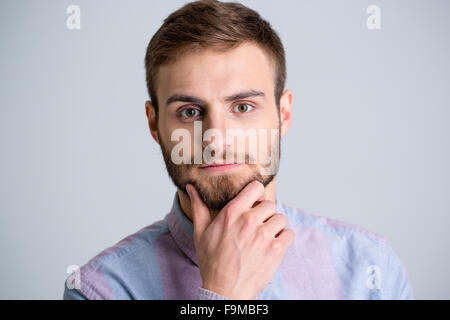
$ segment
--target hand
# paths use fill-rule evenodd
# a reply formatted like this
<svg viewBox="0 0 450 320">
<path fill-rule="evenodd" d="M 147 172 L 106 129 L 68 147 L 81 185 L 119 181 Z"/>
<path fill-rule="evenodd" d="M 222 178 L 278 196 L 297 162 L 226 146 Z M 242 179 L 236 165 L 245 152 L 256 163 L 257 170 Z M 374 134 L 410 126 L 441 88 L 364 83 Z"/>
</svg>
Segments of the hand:
<svg viewBox="0 0 450 320">
<path fill-rule="evenodd" d="M 191 197 L 191 207 L 194 226 L 194 240 L 199 262 L 199 267 L 204 289 L 212 291 L 232 299 L 254 299 L 260 291 L 264 289 L 274 276 L 288 248 L 293 242 L 295 235 L 293 231 L 285 228 L 287 224 L 287 218 L 282 214 L 276 213 L 276 206 L 273 201 L 265 200 L 265 188 L 259 181 L 252 181 L 242 191 L 221 210 L 211 223 L 210 211 L 203 202 L 194 187 L 188 184 L 186 188 Z"/>
</svg>

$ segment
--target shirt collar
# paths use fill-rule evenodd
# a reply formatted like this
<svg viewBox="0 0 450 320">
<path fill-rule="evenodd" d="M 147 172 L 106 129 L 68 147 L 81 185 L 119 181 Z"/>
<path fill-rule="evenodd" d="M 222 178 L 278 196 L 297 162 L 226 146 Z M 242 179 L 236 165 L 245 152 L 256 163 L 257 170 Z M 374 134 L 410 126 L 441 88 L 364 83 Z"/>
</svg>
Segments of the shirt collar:
<svg viewBox="0 0 450 320">
<path fill-rule="evenodd" d="M 181 208 L 177 192 L 176 191 L 173 200 L 172 208 L 168 216 L 168 226 L 170 233 L 177 245 L 181 250 L 185 254 L 186 254 L 195 265 L 198 266 L 198 259 L 194 243 L 193 233 L 194 231 L 193 224 L 187 217 L 183 212 Z M 277 193 L 276 198 L 277 213 L 284 213 L 283 206 Z"/>
</svg>

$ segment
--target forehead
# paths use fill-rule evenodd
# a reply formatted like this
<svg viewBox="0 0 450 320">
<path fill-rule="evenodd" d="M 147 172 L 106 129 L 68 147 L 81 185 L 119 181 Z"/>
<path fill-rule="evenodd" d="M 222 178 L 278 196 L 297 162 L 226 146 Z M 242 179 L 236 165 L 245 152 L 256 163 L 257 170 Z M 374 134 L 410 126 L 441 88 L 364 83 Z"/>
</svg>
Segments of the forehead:
<svg viewBox="0 0 450 320">
<path fill-rule="evenodd" d="M 205 49 L 199 52 L 195 52 L 183 54 L 177 61 L 168 65 L 161 66 L 157 74 L 157 79 L 158 100 L 162 101 L 169 96 L 173 94 L 194 94 L 205 99 L 214 100 L 245 89 L 254 89 L 262 91 L 269 97 L 274 90 L 275 78 L 275 70 L 273 61 L 270 58 L 258 45 L 252 43 L 246 42 L 233 49 L 222 52 L 211 49 Z"/>
</svg>

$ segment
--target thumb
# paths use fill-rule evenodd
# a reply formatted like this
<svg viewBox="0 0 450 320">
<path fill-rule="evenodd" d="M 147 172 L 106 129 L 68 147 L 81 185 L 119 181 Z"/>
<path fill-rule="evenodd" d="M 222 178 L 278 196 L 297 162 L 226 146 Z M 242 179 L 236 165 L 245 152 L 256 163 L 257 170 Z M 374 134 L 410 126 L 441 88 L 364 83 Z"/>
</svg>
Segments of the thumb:
<svg viewBox="0 0 450 320">
<path fill-rule="evenodd" d="M 210 212 L 207 206 L 203 202 L 194 186 L 190 184 L 186 184 L 186 190 L 190 196 L 192 217 L 194 226 L 194 233 L 196 237 L 200 238 L 211 222 Z"/>
</svg>

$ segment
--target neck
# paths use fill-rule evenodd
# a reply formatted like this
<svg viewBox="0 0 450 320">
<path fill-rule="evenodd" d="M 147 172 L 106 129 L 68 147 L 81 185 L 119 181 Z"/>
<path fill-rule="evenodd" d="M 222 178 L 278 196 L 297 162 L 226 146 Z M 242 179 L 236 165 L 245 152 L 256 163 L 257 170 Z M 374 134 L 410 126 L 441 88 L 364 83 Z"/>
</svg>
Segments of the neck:
<svg viewBox="0 0 450 320">
<path fill-rule="evenodd" d="M 181 209 L 185 215 L 191 222 L 193 221 L 192 216 L 192 214 L 190 198 L 186 195 L 179 189 L 177 191 Z M 275 202 L 276 198 L 276 177 L 274 177 L 272 181 L 265 187 L 265 194 L 266 200 L 270 200 Z M 220 211 L 210 210 L 210 214 L 213 219 L 219 212 Z"/>
</svg>

